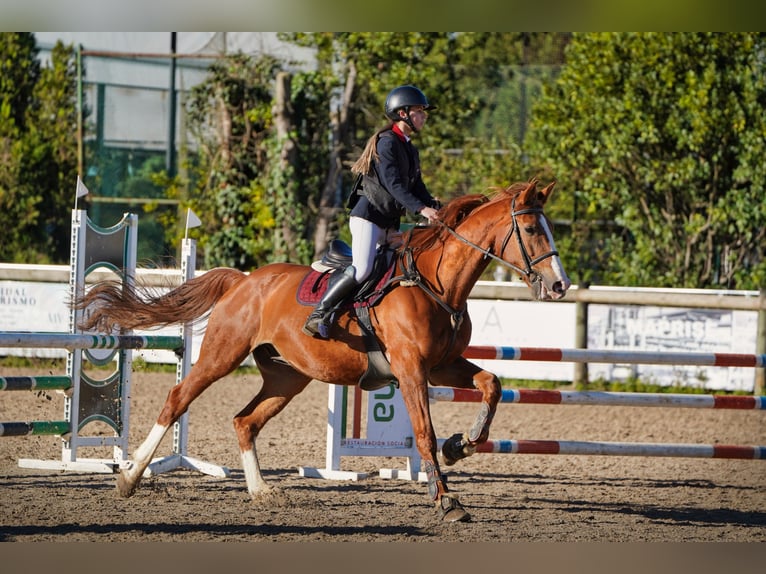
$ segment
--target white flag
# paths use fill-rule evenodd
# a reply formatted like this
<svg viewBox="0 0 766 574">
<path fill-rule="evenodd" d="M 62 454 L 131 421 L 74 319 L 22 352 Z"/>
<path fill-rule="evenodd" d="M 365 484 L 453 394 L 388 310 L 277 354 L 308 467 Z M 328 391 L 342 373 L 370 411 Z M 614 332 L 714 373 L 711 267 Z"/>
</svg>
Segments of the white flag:
<svg viewBox="0 0 766 574">
<path fill-rule="evenodd" d="M 200 226 L 202 222 L 196 214 L 188 207 L 187 216 L 187 223 L 186 227 L 187 229 L 196 227 Z"/>
<path fill-rule="evenodd" d="M 89 191 L 78 175 L 77 178 L 76 194 L 76 198 L 79 198 L 89 194 Z"/>
</svg>

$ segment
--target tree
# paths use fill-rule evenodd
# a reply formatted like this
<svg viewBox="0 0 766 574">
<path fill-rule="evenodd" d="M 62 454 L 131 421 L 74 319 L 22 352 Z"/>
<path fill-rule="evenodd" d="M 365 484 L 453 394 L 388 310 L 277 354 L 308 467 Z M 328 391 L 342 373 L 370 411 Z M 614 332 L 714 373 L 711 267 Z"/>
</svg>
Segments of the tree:
<svg viewBox="0 0 766 574">
<path fill-rule="evenodd" d="M 20 262 L 46 262 L 60 263 L 68 261 L 71 218 L 77 170 L 76 119 L 76 79 L 73 49 L 58 42 L 52 51 L 50 65 L 43 68 L 37 58 L 38 50 L 32 33 L 1 33 L 0 38 L 0 225 L 3 229 L 3 240 L 0 244 L 0 260 Z"/>
<path fill-rule="evenodd" d="M 26 147 L 23 137 L 27 130 L 26 123 L 27 110 L 31 104 L 34 87 L 39 77 L 40 70 L 34 38 L 31 33 L 1 33 L 0 38 L 0 224 L 3 230 L 3 240 L 0 244 L 0 259 L 7 261 L 22 261 L 33 256 L 27 236 L 33 228 L 38 216 L 38 206 L 42 199 L 39 190 L 30 189 L 24 182 Z"/>
<path fill-rule="evenodd" d="M 71 254 L 71 211 L 74 202 L 77 172 L 77 146 L 75 137 L 77 122 L 77 75 L 74 49 L 59 42 L 52 48 L 50 65 L 43 68 L 35 88 L 33 104 L 28 112 L 28 135 L 35 165 L 28 165 L 29 183 L 34 189 L 43 190 L 44 198 L 39 207 L 40 214 L 36 226 L 40 242 L 37 246 L 54 262 L 68 262 Z"/>
<path fill-rule="evenodd" d="M 247 268 L 268 262 L 276 226 L 273 200 L 266 188 L 269 159 L 268 141 L 273 122 L 271 105 L 274 79 L 279 68 L 278 61 L 268 56 L 252 59 L 242 54 L 233 54 L 211 64 L 208 80 L 193 88 L 188 105 L 188 120 L 198 145 L 197 165 L 193 166 L 196 173 L 196 189 L 193 195 L 193 205 L 210 237 L 204 243 L 206 265 L 210 267 L 222 265 Z"/>
<path fill-rule="evenodd" d="M 520 72 L 519 65 L 557 61 L 569 35 L 501 33 L 322 33 L 282 35 L 289 40 L 316 47 L 318 64 L 315 70 L 285 74 L 288 64 L 267 56 L 228 55 L 211 66 L 208 81 L 194 88 L 188 100 L 188 125 L 197 146 L 180 176 L 170 177 L 163 172 L 159 156 L 137 152 L 129 165 L 118 151 L 101 152 L 101 173 L 110 175 L 112 194 L 132 188 L 131 196 L 177 199 L 194 208 L 203 220 L 203 228 L 195 231 L 206 266 L 227 265 L 246 268 L 277 260 L 306 262 L 322 251 L 331 238 L 346 233 L 344 203 L 351 184 L 349 168 L 371 133 L 384 124 L 383 101 L 390 88 L 407 82 L 419 85 L 439 107 L 418 142 L 429 187 L 443 200 L 538 175 L 538 169 L 525 163 L 523 138 L 526 114 L 514 110 L 522 92 L 513 78 L 524 76 L 531 93 L 540 80 L 532 71 Z M 4 67 L 2 90 L 4 122 L 0 130 L 5 161 L 0 166 L 0 215 L 8 221 L 3 258 L 24 261 L 65 261 L 68 255 L 69 216 L 75 170 L 76 79 L 71 48 L 55 47 L 49 68 L 40 68 L 31 34 L 5 34 L 3 38 Z M 163 249 L 181 239 L 176 215 L 149 203 L 144 209 L 165 228 L 165 241 L 152 240 Z M 121 170 L 132 169 L 141 175 L 127 178 Z M 110 206 L 98 206 L 106 214 Z"/>
<path fill-rule="evenodd" d="M 426 181 L 432 191 L 444 201 L 467 193 L 486 192 L 489 187 L 503 185 L 536 175 L 534 168 L 524 164 L 522 144 L 517 138 L 522 131 L 496 121 L 507 109 L 508 100 L 498 100 L 495 93 L 515 75 L 513 67 L 522 63 L 525 56 L 529 62 L 558 61 L 569 35 L 498 33 L 360 33 L 339 33 L 283 34 L 282 38 L 317 50 L 317 71 L 313 73 L 314 83 L 332 96 L 327 109 L 331 127 L 329 160 L 320 198 L 308 203 L 316 222 L 314 253 L 321 253 L 337 229 L 332 223 L 344 213 L 343 204 L 352 183 L 348 167 L 355 161 L 369 136 L 387 122 L 382 110 L 386 94 L 397 85 L 412 83 L 421 88 L 439 109 L 433 113 L 426 130 L 417 136 Z M 516 116 L 518 127 L 523 120 Z"/>
<path fill-rule="evenodd" d="M 566 53 L 566 64 L 558 80 L 545 93 L 533 113 L 530 150 L 539 162 L 549 164 L 564 188 L 575 190 L 575 233 L 573 243 L 561 251 L 575 279 L 620 285 L 757 289 L 766 282 L 766 203 L 763 199 L 766 170 L 763 160 L 766 144 L 766 82 L 764 34 L 756 33 L 602 33 L 576 35 Z M 613 225 L 599 227 L 598 221 Z"/>
</svg>

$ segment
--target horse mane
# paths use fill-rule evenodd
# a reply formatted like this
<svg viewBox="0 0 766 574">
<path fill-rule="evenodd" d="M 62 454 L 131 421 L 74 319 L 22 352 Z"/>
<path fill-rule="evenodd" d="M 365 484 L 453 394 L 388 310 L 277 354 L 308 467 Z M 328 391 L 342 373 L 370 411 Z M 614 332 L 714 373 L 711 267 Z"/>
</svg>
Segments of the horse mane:
<svg viewBox="0 0 766 574">
<path fill-rule="evenodd" d="M 436 224 L 423 227 L 414 227 L 404 238 L 404 244 L 416 250 L 428 250 L 437 244 L 442 245 L 449 233 L 448 228 L 454 229 L 468 216 L 482 206 L 509 200 L 516 196 L 529 185 L 529 182 L 515 182 L 505 188 L 497 187 L 487 188 L 493 193 L 489 196 L 482 194 L 470 194 L 456 198 L 447 203 L 440 211 L 441 222 L 445 225 Z"/>
</svg>

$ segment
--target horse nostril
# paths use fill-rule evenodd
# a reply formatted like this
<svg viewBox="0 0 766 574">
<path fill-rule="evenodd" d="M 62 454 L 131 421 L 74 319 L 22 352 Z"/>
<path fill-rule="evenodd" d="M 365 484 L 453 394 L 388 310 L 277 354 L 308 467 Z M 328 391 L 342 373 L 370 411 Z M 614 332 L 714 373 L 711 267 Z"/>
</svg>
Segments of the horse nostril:
<svg viewBox="0 0 766 574">
<path fill-rule="evenodd" d="M 552 289 L 554 292 L 560 295 L 564 295 L 566 292 L 566 288 L 563 283 L 562 281 L 558 281 L 553 284 Z"/>
</svg>

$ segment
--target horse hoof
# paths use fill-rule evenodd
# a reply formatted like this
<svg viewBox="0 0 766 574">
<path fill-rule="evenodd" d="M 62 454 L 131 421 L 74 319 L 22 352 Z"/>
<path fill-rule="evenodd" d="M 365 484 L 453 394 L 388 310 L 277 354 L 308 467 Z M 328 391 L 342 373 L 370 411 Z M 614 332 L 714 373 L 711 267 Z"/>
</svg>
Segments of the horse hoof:
<svg viewBox="0 0 766 574">
<path fill-rule="evenodd" d="M 250 493 L 250 499 L 251 503 L 257 506 L 262 506 L 271 508 L 278 507 L 291 507 L 293 504 L 288 494 L 281 489 L 276 487 L 270 487 L 254 493 Z"/>
<path fill-rule="evenodd" d="M 134 493 L 136 489 L 137 485 L 133 483 L 128 482 L 124 475 L 121 473 L 117 478 L 117 489 L 119 496 L 123 498 L 127 498 L 131 497 Z"/>
<path fill-rule="evenodd" d="M 466 522 L 470 521 L 470 515 L 464 508 L 455 495 L 443 494 L 438 503 L 441 512 L 442 520 L 446 522 Z"/>
<path fill-rule="evenodd" d="M 447 466 L 451 466 L 460 460 L 468 456 L 464 450 L 466 443 L 464 437 L 461 433 L 457 433 L 445 440 L 441 450 L 443 463 Z"/>
</svg>

